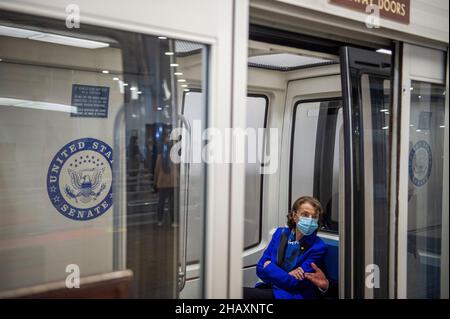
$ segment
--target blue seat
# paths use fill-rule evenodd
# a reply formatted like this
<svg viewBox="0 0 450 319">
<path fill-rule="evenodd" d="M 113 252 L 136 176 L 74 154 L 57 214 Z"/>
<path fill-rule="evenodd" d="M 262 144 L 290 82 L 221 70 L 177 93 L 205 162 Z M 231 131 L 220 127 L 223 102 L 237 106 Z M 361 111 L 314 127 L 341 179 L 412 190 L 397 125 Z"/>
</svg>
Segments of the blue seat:
<svg viewBox="0 0 450 319">
<path fill-rule="evenodd" d="M 328 237 L 322 237 L 319 233 L 319 237 L 324 241 L 328 248 L 328 252 L 325 256 L 324 264 L 325 266 L 323 271 L 326 275 L 328 280 L 336 285 L 339 281 L 339 240 L 332 239 Z M 330 294 L 326 297 L 333 298 L 337 298 L 340 296 Z"/>
</svg>

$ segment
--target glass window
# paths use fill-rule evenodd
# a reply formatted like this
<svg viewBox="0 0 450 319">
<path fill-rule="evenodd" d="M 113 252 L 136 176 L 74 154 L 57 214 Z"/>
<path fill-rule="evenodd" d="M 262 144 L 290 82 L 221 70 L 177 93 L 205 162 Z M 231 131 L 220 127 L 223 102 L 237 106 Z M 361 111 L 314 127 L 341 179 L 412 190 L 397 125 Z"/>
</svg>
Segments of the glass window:
<svg viewBox="0 0 450 319">
<path fill-rule="evenodd" d="M 259 244 L 261 237 L 261 227 L 263 184 L 263 175 L 260 170 L 264 152 L 264 136 L 258 135 L 258 131 L 266 127 L 266 123 L 268 103 L 267 97 L 255 95 L 251 95 L 247 97 L 247 129 L 253 129 L 256 134 L 256 139 L 247 139 L 248 146 L 247 150 L 254 154 L 248 154 L 248 160 L 246 164 L 245 210 L 244 237 L 244 247 L 246 249 Z"/>
<path fill-rule="evenodd" d="M 207 47 L 199 43 L 179 46 L 178 40 L 86 25 L 78 29 L 61 29 L 61 21 L 3 12 L 0 21 L 0 191 L 0 293 L 44 283 L 65 281 L 67 265 L 76 265 L 82 277 L 126 269 L 133 270 L 132 297 L 147 298 L 176 298 L 184 285 L 186 260 L 185 254 L 184 209 L 187 203 L 189 171 L 185 163 L 177 163 L 170 151 L 181 139 L 170 135 L 176 127 L 186 127 L 181 114 L 181 93 L 194 83 L 206 92 L 205 78 Z M 201 198 L 197 206 L 198 235 L 203 236 L 204 205 Z M 201 100 L 199 112 L 199 117 L 206 115 L 206 100 Z M 198 166 L 193 173 L 205 176 L 205 166 Z M 202 297 L 202 285 L 197 285 L 193 297 Z M 199 188 L 204 189 L 204 180 L 198 180 Z M 197 250 L 203 251 L 203 241 L 198 243 Z M 196 61 L 196 69 L 192 71 L 192 63 Z"/>
<path fill-rule="evenodd" d="M 256 139 L 251 139 L 249 135 L 246 141 L 248 151 L 247 158 L 250 159 L 246 164 L 246 184 L 245 197 L 246 199 L 244 229 L 244 247 L 247 249 L 256 245 L 260 242 L 261 236 L 261 222 L 262 206 L 263 176 L 260 172 L 261 163 L 264 149 L 264 136 L 259 136 L 258 133 L 263 133 L 266 126 L 268 103 L 268 98 L 262 95 L 249 95 L 247 98 L 247 129 L 254 129 Z M 188 232 L 190 235 L 188 242 L 188 264 L 192 265 L 197 263 L 200 257 L 201 250 L 199 248 L 202 241 L 199 230 L 201 226 L 198 217 L 204 207 L 200 205 L 203 201 L 205 192 L 201 186 L 203 182 L 203 177 L 200 163 L 196 164 L 194 160 L 190 167 L 190 184 L 188 216 Z M 184 116 L 191 125 L 198 122 L 198 127 L 204 129 L 204 120 L 201 120 L 205 113 L 202 102 L 204 96 L 200 90 L 196 89 L 191 89 L 184 94 L 183 112 Z M 201 154 L 201 149 L 205 144 L 200 140 L 192 140 L 192 146 L 193 154 Z"/>
<path fill-rule="evenodd" d="M 307 195 L 317 197 L 323 206 L 323 217 L 321 230 L 333 232 L 338 232 L 339 210 L 339 186 L 340 162 L 343 158 L 343 149 L 341 141 L 343 132 L 342 103 L 340 99 L 326 100 L 298 102 L 294 107 L 294 119 L 292 135 L 291 154 L 290 207 L 297 198 Z"/>
<path fill-rule="evenodd" d="M 411 90 L 409 169 L 408 206 L 407 268 L 407 298 L 440 298 L 441 251 L 442 215 L 443 156 L 444 152 L 445 86 L 417 81 L 411 81 Z"/>
</svg>

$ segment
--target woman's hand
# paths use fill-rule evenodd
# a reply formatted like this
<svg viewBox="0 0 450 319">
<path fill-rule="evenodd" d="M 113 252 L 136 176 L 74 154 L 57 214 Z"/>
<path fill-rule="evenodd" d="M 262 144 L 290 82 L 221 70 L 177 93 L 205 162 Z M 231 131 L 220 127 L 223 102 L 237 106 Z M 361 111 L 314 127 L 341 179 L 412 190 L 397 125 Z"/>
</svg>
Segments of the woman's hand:
<svg viewBox="0 0 450 319">
<path fill-rule="evenodd" d="M 299 267 L 289 272 L 289 276 L 290 275 L 294 277 L 299 280 L 303 280 L 305 278 L 305 274 L 304 270 L 300 267 Z"/>
<path fill-rule="evenodd" d="M 269 261 L 268 259 L 264 264 L 264 268 L 271 263 L 270 259 Z"/>
<path fill-rule="evenodd" d="M 315 263 L 311 263 L 311 267 L 316 271 L 313 273 L 307 273 L 305 277 L 315 285 L 321 289 L 324 290 L 328 290 L 329 286 L 329 282 L 325 275 L 321 270 L 319 267 L 317 267 Z"/>
</svg>

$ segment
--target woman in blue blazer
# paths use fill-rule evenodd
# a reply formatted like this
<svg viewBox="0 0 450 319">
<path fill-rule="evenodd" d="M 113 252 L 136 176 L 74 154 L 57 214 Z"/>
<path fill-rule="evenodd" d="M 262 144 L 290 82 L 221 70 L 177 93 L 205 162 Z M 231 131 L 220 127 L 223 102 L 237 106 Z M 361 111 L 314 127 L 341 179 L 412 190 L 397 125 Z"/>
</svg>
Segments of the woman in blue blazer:
<svg viewBox="0 0 450 319">
<path fill-rule="evenodd" d="M 286 299 L 308 299 L 317 298 L 319 292 L 317 287 L 305 278 L 305 273 L 315 272 L 310 263 L 314 263 L 319 267 L 323 267 L 323 260 L 327 250 L 325 243 L 316 235 L 322 211 L 320 202 L 315 198 L 308 196 L 303 196 L 295 201 L 291 211 L 287 216 L 287 227 L 281 227 L 277 229 L 257 265 L 256 270 L 257 275 L 263 282 L 257 283 L 255 288 L 244 288 L 244 298 L 250 299 L 254 298 L 263 299 L 267 298 Z"/>
</svg>

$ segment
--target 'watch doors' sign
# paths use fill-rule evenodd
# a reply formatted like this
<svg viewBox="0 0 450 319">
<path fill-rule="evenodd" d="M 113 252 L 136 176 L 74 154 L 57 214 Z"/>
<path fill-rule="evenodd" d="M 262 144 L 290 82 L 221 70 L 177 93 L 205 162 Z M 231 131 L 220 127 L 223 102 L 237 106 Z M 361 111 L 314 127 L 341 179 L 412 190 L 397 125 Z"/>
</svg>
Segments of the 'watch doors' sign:
<svg viewBox="0 0 450 319">
<path fill-rule="evenodd" d="M 380 17 L 395 21 L 401 23 L 406 24 L 410 24 L 410 0 L 329 0 L 332 4 L 346 7 L 360 11 L 365 12 L 368 5 L 375 5 L 379 7 Z"/>
</svg>

